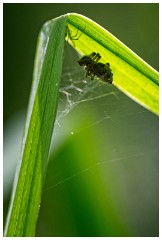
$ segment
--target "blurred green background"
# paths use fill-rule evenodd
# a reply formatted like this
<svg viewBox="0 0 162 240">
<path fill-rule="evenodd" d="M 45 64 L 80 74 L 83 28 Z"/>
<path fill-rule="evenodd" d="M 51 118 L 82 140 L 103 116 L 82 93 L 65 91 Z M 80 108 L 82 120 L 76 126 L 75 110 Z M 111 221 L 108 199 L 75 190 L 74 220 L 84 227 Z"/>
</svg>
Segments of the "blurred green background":
<svg viewBox="0 0 162 240">
<path fill-rule="evenodd" d="M 36 236 L 158 236 L 159 224 L 158 167 L 158 117 L 137 104 L 114 87 L 102 84 L 98 80 L 85 82 L 85 72 L 77 64 L 78 56 L 74 50 L 67 46 L 65 52 L 58 114 L 55 126 L 47 174 L 38 222 Z M 81 4 L 4 4 L 4 133 L 4 224 L 5 222 L 16 164 L 18 159 L 23 127 L 32 81 L 32 75 L 37 37 L 43 23 L 51 19 L 70 12 L 80 13 L 90 18 L 108 30 L 158 71 L 159 62 L 159 4 Z"/>
</svg>

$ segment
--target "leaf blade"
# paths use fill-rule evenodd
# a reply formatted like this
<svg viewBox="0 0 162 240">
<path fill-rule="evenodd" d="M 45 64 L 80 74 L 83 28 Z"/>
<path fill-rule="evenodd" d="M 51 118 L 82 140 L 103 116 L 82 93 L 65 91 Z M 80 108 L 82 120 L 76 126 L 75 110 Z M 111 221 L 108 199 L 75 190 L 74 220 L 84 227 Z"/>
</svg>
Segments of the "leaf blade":
<svg viewBox="0 0 162 240">
<path fill-rule="evenodd" d="M 113 84 L 137 102 L 156 114 L 158 114 L 159 110 L 159 92 L 158 94 L 159 77 L 158 72 L 150 66 L 119 40 L 106 30 L 91 20 L 81 15 L 77 14 L 69 14 L 67 20 L 69 29 L 73 34 L 77 32 L 77 29 L 82 32 L 82 34 L 78 41 L 75 41 L 75 47 L 73 41 L 68 42 L 82 55 L 87 55 L 94 51 L 99 52 L 102 57 L 101 61 L 105 63 L 110 61 L 110 66 L 112 69 L 114 75 L 114 79 Z"/>
<path fill-rule="evenodd" d="M 14 189 L 6 226 L 5 235 L 8 236 L 34 236 L 36 224 L 41 197 L 42 189 L 44 181 L 50 144 L 57 107 L 58 99 L 58 95 L 62 69 L 64 46 L 64 39 L 66 27 L 66 16 L 62 16 L 45 24 L 42 29 L 38 42 L 38 47 L 36 56 L 35 69 L 33 77 L 33 83 L 25 129 L 20 165 L 17 171 L 17 178 L 14 184 Z"/>
</svg>

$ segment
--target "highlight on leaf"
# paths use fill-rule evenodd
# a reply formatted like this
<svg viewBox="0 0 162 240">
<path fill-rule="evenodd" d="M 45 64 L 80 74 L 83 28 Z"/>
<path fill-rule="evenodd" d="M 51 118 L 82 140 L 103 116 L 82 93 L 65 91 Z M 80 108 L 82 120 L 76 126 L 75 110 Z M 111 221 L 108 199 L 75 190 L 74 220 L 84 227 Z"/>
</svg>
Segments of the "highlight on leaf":
<svg viewBox="0 0 162 240">
<path fill-rule="evenodd" d="M 74 47 L 79 54 L 83 56 L 88 55 L 93 52 L 98 52 L 102 57 L 101 61 L 105 64 L 110 63 L 113 74 L 113 84 L 127 95 L 137 102 L 143 106 L 158 115 L 159 109 L 159 91 L 158 93 L 159 77 L 158 72 L 150 66 L 143 60 L 131 50 L 109 32 L 99 25 L 93 21 L 84 16 L 77 14 L 68 14 L 67 22 L 68 30 L 69 35 L 67 34 L 66 40 Z"/>
</svg>

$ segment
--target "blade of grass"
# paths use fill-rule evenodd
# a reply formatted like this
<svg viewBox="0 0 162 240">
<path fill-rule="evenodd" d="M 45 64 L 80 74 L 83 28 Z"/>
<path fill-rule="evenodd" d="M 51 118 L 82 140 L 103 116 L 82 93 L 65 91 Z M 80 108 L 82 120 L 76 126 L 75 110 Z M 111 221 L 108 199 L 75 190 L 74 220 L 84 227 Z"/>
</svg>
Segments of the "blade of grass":
<svg viewBox="0 0 162 240">
<path fill-rule="evenodd" d="M 64 47 L 66 26 L 66 16 L 62 16 L 45 24 L 42 29 L 38 39 L 38 46 L 34 70 L 33 83 L 26 123 L 20 163 L 20 166 L 17 170 L 17 175 L 15 179 L 14 187 L 6 226 L 5 235 L 8 236 L 34 236 L 39 207 L 41 199 L 42 188 L 44 180 L 46 169 L 48 155 L 56 112 L 58 100 L 58 94 L 62 69 Z"/>
<path fill-rule="evenodd" d="M 158 72 L 155 70 L 121 42 L 110 33 L 106 30 L 97 24 L 93 21 L 81 15 L 73 13 L 74 14 L 68 14 L 68 18 L 67 21 L 69 30 L 71 34 L 71 39 L 67 35 L 67 39 L 72 46 L 82 55 L 87 55 L 93 52 L 99 52 L 102 57 L 101 62 L 105 63 L 109 62 L 113 73 L 113 84 L 137 102 L 156 114 L 158 114 L 159 110 L 158 104 L 159 102 L 159 96 L 158 92 L 159 78 Z M 73 40 L 73 36 L 78 32 L 77 36 L 80 36 L 78 40 Z"/>
<path fill-rule="evenodd" d="M 86 17 L 76 14 L 68 14 L 46 23 L 42 29 L 38 41 L 38 47 L 36 55 L 36 59 L 34 69 L 33 84 L 30 99 L 23 140 L 19 166 L 16 174 L 10 206 L 5 231 L 5 236 L 34 236 L 36 224 L 41 198 L 42 189 L 45 176 L 48 155 L 53 128 L 56 114 L 60 81 L 62 68 L 64 47 L 64 42 L 67 22 L 70 31 L 76 33 L 78 30 L 82 32 L 78 41 L 74 41 L 67 36 L 70 43 L 82 54 L 88 54 L 94 51 L 101 53 L 103 62 L 110 62 L 114 77 L 114 84 L 120 89 L 153 112 L 158 114 L 158 73 L 148 65 L 112 35 L 104 29 Z"/>
</svg>

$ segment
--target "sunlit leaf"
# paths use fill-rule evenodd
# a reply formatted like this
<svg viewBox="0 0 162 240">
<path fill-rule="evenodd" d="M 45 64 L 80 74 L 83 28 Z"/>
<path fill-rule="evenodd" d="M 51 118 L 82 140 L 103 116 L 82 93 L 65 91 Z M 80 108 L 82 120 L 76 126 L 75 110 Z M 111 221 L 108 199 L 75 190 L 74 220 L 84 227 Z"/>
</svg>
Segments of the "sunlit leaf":
<svg viewBox="0 0 162 240">
<path fill-rule="evenodd" d="M 111 68 L 113 72 L 113 84 L 120 89 L 126 94 L 139 103 L 154 113 L 158 114 L 159 108 L 158 110 L 159 96 L 158 92 L 159 86 L 159 76 L 157 71 L 155 70 L 145 62 L 131 50 L 109 32 L 91 20 L 81 15 L 77 14 L 69 14 L 67 19 L 68 23 L 68 26 L 71 36 L 67 36 L 68 42 L 82 55 L 87 55 L 93 52 L 98 52 L 102 57 L 101 62 L 105 63 L 109 62 Z M 75 40 L 78 36 L 79 40 Z"/>
</svg>

